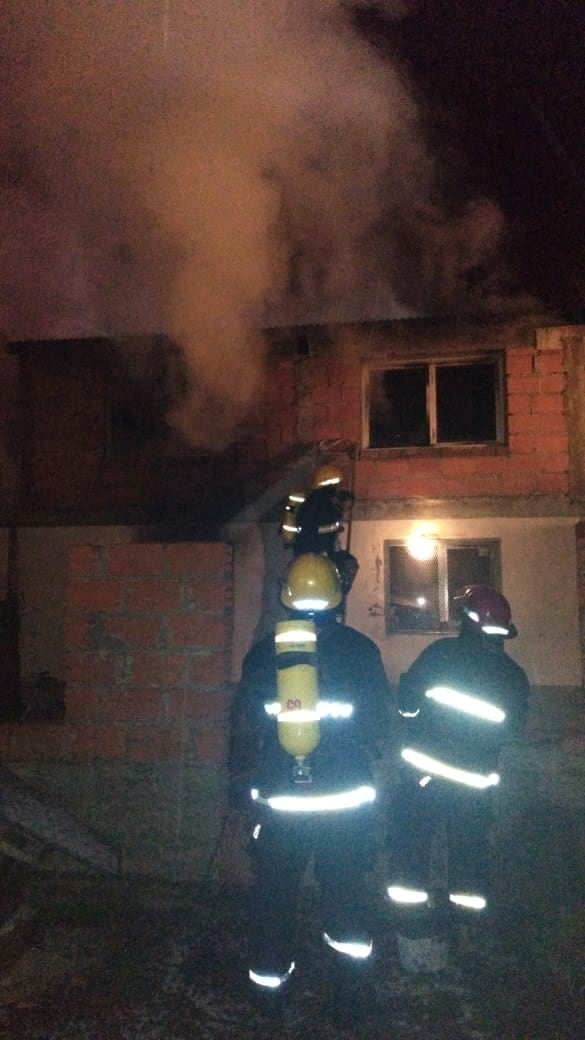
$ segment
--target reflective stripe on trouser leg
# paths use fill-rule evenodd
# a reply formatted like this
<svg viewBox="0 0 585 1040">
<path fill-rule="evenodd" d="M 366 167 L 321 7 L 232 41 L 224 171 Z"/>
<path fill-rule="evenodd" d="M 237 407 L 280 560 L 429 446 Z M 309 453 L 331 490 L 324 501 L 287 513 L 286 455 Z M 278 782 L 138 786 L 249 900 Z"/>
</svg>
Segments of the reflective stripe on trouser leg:
<svg viewBox="0 0 585 1040">
<path fill-rule="evenodd" d="M 419 906 L 427 903 L 429 899 L 429 894 L 425 889 L 399 884 L 387 886 L 387 894 L 390 900 L 395 903 L 406 906 Z"/>
<path fill-rule="evenodd" d="M 371 939 L 367 940 L 349 939 L 342 940 L 336 939 L 324 931 L 322 934 L 322 938 L 326 945 L 338 953 L 356 960 L 365 960 L 371 955 L 373 947 L 373 942 Z"/>
<path fill-rule="evenodd" d="M 461 908 L 476 911 L 480 911 L 485 909 L 487 905 L 487 900 L 482 896 L 478 894 L 467 892 L 457 892 L 449 894 L 449 901 L 453 904 Z"/>
<path fill-rule="evenodd" d="M 248 962 L 247 967 L 249 980 L 255 987 L 267 991 L 277 991 L 287 982 L 294 969 L 294 930 L 299 883 L 310 855 L 311 845 L 305 828 L 294 825 L 293 821 L 268 816 L 264 820 L 250 849 L 254 877 L 249 896 Z"/>
<path fill-rule="evenodd" d="M 372 951 L 372 939 L 364 878 L 373 861 L 373 813 L 370 804 L 358 810 L 341 814 L 324 814 L 315 833 L 315 877 L 320 887 L 321 903 L 322 937 L 327 946 L 346 961 L 367 961 Z"/>
<path fill-rule="evenodd" d="M 260 987 L 273 990 L 277 989 L 287 982 L 295 968 L 295 964 L 293 960 L 286 972 L 281 975 L 277 975 L 263 972 L 256 972 L 251 969 L 248 971 L 249 978 L 253 983 Z"/>
</svg>

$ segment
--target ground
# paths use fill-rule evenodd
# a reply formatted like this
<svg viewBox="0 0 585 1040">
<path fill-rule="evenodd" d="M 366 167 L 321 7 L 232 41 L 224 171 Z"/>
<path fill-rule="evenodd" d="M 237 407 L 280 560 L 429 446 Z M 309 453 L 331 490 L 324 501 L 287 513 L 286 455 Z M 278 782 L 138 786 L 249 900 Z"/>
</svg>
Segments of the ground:
<svg viewBox="0 0 585 1040">
<path fill-rule="evenodd" d="M 470 933 L 459 930 L 447 969 L 429 976 L 407 974 L 399 965 L 391 909 L 379 908 L 376 954 L 372 967 L 373 1004 L 358 1024 L 334 1024 L 335 994 L 318 927 L 318 900 L 309 888 L 300 909 L 296 988 L 282 1017 L 276 1022 L 252 1005 L 246 983 L 246 944 L 247 902 L 245 889 L 220 887 L 217 883 L 195 888 L 72 877 L 30 877 L 26 879 L 0 927 L 0 1040 L 259 1040 L 282 1037 L 309 1040 L 572 1040 L 585 1036 L 581 1007 L 583 979 L 569 971 L 543 966 L 538 947 L 530 949 L 535 934 L 521 921 Z M 0 859 L 2 893 L 15 895 L 23 867 Z"/>
</svg>

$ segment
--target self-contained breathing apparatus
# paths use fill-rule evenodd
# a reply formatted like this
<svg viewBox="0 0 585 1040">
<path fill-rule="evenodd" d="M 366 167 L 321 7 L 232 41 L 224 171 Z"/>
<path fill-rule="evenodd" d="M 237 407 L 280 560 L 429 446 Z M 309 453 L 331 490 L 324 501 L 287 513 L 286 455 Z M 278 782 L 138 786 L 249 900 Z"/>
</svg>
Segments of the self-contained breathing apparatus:
<svg viewBox="0 0 585 1040">
<path fill-rule="evenodd" d="M 375 799 L 375 789 L 360 776 L 344 781 L 344 773 L 336 767 L 334 776 L 330 777 L 320 769 L 318 779 L 314 775 L 310 756 L 320 747 L 323 724 L 332 736 L 332 727 L 336 727 L 336 756 L 343 755 L 344 738 L 337 728 L 351 726 L 355 706 L 347 700 L 322 699 L 319 690 L 319 627 L 314 619 L 320 614 L 335 612 L 343 600 L 343 582 L 338 570 L 325 554 L 307 553 L 294 559 L 289 566 L 281 592 L 281 601 L 296 617 L 276 624 L 274 639 L 277 701 L 264 703 L 264 711 L 275 720 L 278 746 L 292 758 L 292 770 L 285 776 L 280 766 L 272 781 L 252 789 L 252 800 L 276 810 L 306 812 L 356 808 Z"/>
</svg>

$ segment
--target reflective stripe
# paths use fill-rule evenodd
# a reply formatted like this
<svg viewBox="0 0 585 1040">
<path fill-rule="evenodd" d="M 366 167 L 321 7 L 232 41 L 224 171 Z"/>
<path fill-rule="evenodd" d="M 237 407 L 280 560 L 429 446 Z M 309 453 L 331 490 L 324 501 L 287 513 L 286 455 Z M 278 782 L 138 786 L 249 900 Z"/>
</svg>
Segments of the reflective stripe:
<svg viewBox="0 0 585 1040">
<path fill-rule="evenodd" d="M 407 718 L 413 718 L 417 717 L 420 712 L 420 707 L 414 711 L 408 711 L 399 709 L 399 713 L 402 717 Z"/>
<path fill-rule="evenodd" d="M 327 609 L 329 600 L 323 599 L 310 599 L 297 599 L 293 601 L 292 605 L 295 609 L 303 611 L 320 610 Z"/>
<path fill-rule="evenodd" d="M 259 986 L 274 989 L 279 987 L 285 983 L 295 969 L 295 962 L 293 961 L 285 974 L 281 975 L 277 975 L 257 973 L 250 969 L 248 973 L 250 980 Z"/>
<path fill-rule="evenodd" d="M 481 630 L 484 634 L 489 635 L 499 635 L 504 637 L 509 635 L 509 629 L 503 627 L 492 625 L 484 625 Z"/>
<path fill-rule="evenodd" d="M 300 724 L 319 721 L 319 716 L 316 710 L 295 709 L 294 710 L 280 711 L 277 716 L 279 723 L 293 723 Z"/>
<path fill-rule="evenodd" d="M 487 905 L 486 899 L 482 896 L 464 893 L 454 893 L 449 895 L 450 902 L 461 907 L 479 911 L 484 909 Z"/>
<path fill-rule="evenodd" d="M 336 719 L 351 718 L 355 707 L 350 702 L 332 701 L 324 700 L 318 702 L 315 711 L 311 713 L 311 718 L 315 719 L 332 718 Z M 264 709 L 267 714 L 271 716 L 278 716 L 282 721 L 281 706 L 279 702 L 274 702 L 268 702 L 264 704 Z M 285 713 L 290 717 L 290 721 L 304 721 L 300 717 L 300 712 L 295 711 Z"/>
<path fill-rule="evenodd" d="M 491 703 L 445 686 L 438 686 L 427 690 L 425 696 L 429 699 L 466 714 L 491 722 L 500 723 L 506 718 L 505 712 Z"/>
<path fill-rule="evenodd" d="M 346 791 L 320 795 L 277 795 L 266 797 L 261 797 L 258 789 L 251 789 L 252 800 L 268 806 L 276 811 L 306 813 L 335 811 L 356 808 L 374 801 L 376 797 L 376 792 L 374 788 L 369 786 L 362 786 Z"/>
<path fill-rule="evenodd" d="M 283 523 L 282 526 L 282 530 L 288 533 L 298 534 L 301 529 L 296 526 Z"/>
<path fill-rule="evenodd" d="M 329 524 L 321 525 L 318 528 L 318 534 L 324 534 L 333 533 L 341 530 L 341 524 L 338 520 Z"/>
<path fill-rule="evenodd" d="M 260 834 L 261 830 L 261 824 L 259 823 L 254 826 L 254 828 L 252 834 L 253 840 L 257 840 Z"/>
<path fill-rule="evenodd" d="M 420 786 L 424 788 L 425 787 L 432 781 L 432 777 L 431 776 L 427 774 L 419 779 L 418 784 Z"/>
<path fill-rule="evenodd" d="M 373 948 L 373 943 L 371 939 L 367 942 L 351 941 L 341 941 L 335 940 L 326 932 L 322 932 L 322 940 L 331 948 L 340 953 L 355 959 L 365 959 L 370 956 Z"/>
<path fill-rule="evenodd" d="M 407 762 L 425 773 L 445 778 L 464 785 L 479 789 L 484 789 L 498 784 L 500 779 L 499 774 L 494 772 L 484 775 L 452 766 L 416 750 L 411 748 L 404 748 L 401 753 L 401 757 Z"/>
<path fill-rule="evenodd" d="M 317 704 L 317 712 L 320 719 L 327 718 L 349 718 L 353 715 L 354 707 L 353 703 L 337 701 L 321 700 Z"/>
<path fill-rule="evenodd" d="M 317 642 L 317 634 L 306 629 L 298 629 L 289 629 L 285 631 L 277 632 L 275 636 L 275 644 L 299 643 Z"/>
<path fill-rule="evenodd" d="M 416 905 L 426 903 L 429 897 L 427 892 L 423 890 L 413 889 L 398 885 L 394 885 L 387 888 L 387 896 L 394 902 L 402 904 L 407 904 Z"/>
</svg>

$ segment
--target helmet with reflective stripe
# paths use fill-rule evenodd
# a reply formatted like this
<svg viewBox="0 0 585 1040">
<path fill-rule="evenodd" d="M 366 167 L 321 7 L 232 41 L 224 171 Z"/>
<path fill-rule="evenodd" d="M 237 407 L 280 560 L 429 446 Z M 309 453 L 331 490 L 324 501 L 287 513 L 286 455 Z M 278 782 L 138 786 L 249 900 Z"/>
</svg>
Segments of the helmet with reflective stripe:
<svg viewBox="0 0 585 1040">
<path fill-rule="evenodd" d="M 312 488 L 315 489 L 330 486 L 337 486 L 341 484 L 343 480 L 343 471 L 338 467 L 331 464 L 325 464 L 318 467 L 313 474 L 312 483 Z"/>
<path fill-rule="evenodd" d="M 338 606 L 342 599 L 342 587 L 339 573 L 333 562 L 325 555 L 314 553 L 304 553 L 295 558 L 288 567 L 280 598 L 284 606 L 290 609 L 312 613 L 332 609 Z"/>
<path fill-rule="evenodd" d="M 455 597 L 455 601 L 460 607 L 463 617 L 470 627 L 487 635 L 499 636 L 505 638 L 514 638 L 517 634 L 517 630 L 511 619 L 511 608 L 506 598 L 492 587 L 483 585 L 467 586 L 460 595 Z"/>
</svg>

